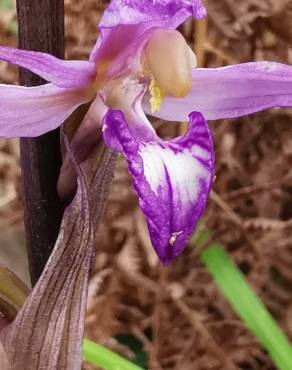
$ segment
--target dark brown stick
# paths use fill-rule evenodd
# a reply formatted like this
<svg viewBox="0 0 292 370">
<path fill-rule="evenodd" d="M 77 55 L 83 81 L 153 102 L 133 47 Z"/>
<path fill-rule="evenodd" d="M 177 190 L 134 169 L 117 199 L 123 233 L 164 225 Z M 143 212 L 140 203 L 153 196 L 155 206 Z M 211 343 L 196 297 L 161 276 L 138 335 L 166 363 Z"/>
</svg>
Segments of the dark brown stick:
<svg viewBox="0 0 292 370">
<path fill-rule="evenodd" d="M 25 138 L 20 140 L 21 161 L 24 201 L 24 211 L 27 246 L 32 284 L 34 285 L 40 276 L 53 248 L 58 235 L 62 214 L 62 206 L 57 194 L 56 187 L 61 161 L 59 138 L 59 129 L 35 139 Z M 17 5 L 19 28 L 19 47 L 23 49 L 47 52 L 61 58 L 64 58 L 64 0 L 17 0 Z M 28 71 L 20 70 L 20 84 L 27 86 L 33 86 L 45 83 L 42 79 Z"/>
</svg>

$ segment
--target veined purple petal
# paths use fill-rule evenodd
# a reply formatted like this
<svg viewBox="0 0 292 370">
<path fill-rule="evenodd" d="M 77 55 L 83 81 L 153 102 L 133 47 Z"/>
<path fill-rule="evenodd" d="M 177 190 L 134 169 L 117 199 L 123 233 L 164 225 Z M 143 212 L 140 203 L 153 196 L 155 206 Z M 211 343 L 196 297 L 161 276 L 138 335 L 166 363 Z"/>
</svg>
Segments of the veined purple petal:
<svg viewBox="0 0 292 370">
<path fill-rule="evenodd" d="M 72 61 L 74 60 L 67 61 L 61 60 L 49 54 L 38 52 L 22 50 L 3 46 L 0 46 L 0 59 L 27 69 L 37 74 L 46 80 L 60 87 L 64 87 L 68 88 L 75 87 L 82 87 L 87 85 L 95 79 L 96 71 L 96 67 L 94 63 L 87 61 Z"/>
<path fill-rule="evenodd" d="M 194 110 L 202 112 L 205 118 L 211 120 L 226 118 L 233 118 L 242 116 L 274 107 L 292 107 L 292 66 L 282 64 L 274 62 L 254 62 L 219 68 L 199 68 L 193 70 L 193 85 L 190 94 L 184 98 L 179 99 L 170 97 L 165 99 L 160 111 L 152 115 L 168 120 L 179 121 L 187 121 L 188 113 Z M 150 114 L 149 98 L 144 100 L 144 109 Z"/>
<path fill-rule="evenodd" d="M 156 141 L 148 142 L 138 141 L 133 135 L 121 111 L 110 110 L 103 120 L 106 125 L 107 136 L 116 137 L 128 162 L 129 170 L 133 178 L 134 187 L 139 197 L 140 206 L 146 217 L 152 243 L 158 255 L 164 264 L 167 264 L 176 257 L 181 254 L 186 245 L 187 240 L 196 225 L 204 210 L 214 175 L 214 154 L 211 136 L 206 122 L 201 114 L 195 112 L 190 115 L 190 124 L 189 131 L 183 136 L 168 142 L 164 142 L 157 137 Z"/>
<path fill-rule="evenodd" d="M 139 52 L 150 36 L 153 31 L 158 28 L 175 29 L 189 17 L 202 18 L 207 13 L 200 0 L 150 0 L 146 1 L 134 0 L 112 0 L 105 12 L 99 24 L 100 36 L 90 56 L 90 60 L 95 62 L 100 61 L 104 61 L 111 64 L 111 75 L 122 73 L 129 65 L 129 61 L 133 56 L 137 56 Z"/>
<path fill-rule="evenodd" d="M 36 87 L 26 87 L 7 85 L 0 85 L 0 137 L 33 137 L 38 136 L 54 129 L 61 125 L 66 118 L 73 112 L 76 107 L 88 101 L 86 94 L 80 89 L 66 89 L 60 88 L 51 84 L 48 84 Z"/>
</svg>

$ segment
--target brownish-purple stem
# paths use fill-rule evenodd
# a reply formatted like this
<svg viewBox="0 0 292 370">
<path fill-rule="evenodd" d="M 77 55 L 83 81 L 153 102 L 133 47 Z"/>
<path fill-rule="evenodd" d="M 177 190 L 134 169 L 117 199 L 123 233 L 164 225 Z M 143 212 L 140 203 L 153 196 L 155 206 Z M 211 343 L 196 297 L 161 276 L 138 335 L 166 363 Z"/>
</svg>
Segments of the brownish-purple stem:
<svg viewBox="0 0 292 370">
<path fill-rule="evenodd" d="M 32 285 L 34 285 L 40 276 L 53 248 L 58 235 L 63 211 L 62 205 L 58 197 L 56 187 L 61 161 L 59 134 L 59 129 L 37 138 L 21 138 L 20 143 L 20 148 L 24 206 L 24 213 L 27 247 Z M 19 27 L 19 47 L 22 49 L 47 52 L 60 58 L 64 58 L 64 0 L 17 0 L 17 8 Z M 44 84 L 44 80 L 28 71 L 20 70 L 20 84 L 27 86 L 34 86 Z"/>
</svg>

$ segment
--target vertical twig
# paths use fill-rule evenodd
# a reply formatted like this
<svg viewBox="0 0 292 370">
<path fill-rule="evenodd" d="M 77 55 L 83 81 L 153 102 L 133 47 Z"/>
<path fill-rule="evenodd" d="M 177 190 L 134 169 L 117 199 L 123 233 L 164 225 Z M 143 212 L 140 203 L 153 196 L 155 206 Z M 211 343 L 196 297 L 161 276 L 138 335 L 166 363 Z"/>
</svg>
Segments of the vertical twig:
<svg viewBox="0 0 292 370">
<path fill-rule="evenodd" d="M 59 140 L 59 129 L 35 139 L 23 138 L 20 142 L 21 164 L 22 171 L 24 202 L 24 211 L 27 246 L 32 284 L 34 285 L 40 276 L 57 238 L 62 216 L 62 207 L 56 191 L 56 184 L 61 163 Z M 17 0 L 17 7 L 19 27 L 19 47 L 23 49 L 47 52 L 61 58 L 64 58 L 64 0 Z M 33 86 L 45 83 L 42 79 L 28 71 L 20 70 L 20 84 L 28 86 Z"/>
<path fill-rule="evenodd" d="M 208 20 L 206 16 L 204 19 L 195 22 L 195 33 L 194 37 L 195 41 L 195 47 L 194 49 L 196 53 L 197 59 L 198 67 L 204 67 L 206 54 L 205 56 L 205 45 L 207 37 Z"/>
<path fill-rule="evenodd" d="M 159 356 L 159 341 L 161 325 L 162 315 L 163 304 L 166 296 L 165 292 L 166 292 L 167 279 L 168 273 L 168 269 L 160 264 L 159 269 L 158 289 L 156 293 L 155 305 L 152 318 L 152 322 L 153 338 L 152 343 L 153 343 L 150 354 L 150 370 L 162 370 L 158 360 Z"/>
</svg>

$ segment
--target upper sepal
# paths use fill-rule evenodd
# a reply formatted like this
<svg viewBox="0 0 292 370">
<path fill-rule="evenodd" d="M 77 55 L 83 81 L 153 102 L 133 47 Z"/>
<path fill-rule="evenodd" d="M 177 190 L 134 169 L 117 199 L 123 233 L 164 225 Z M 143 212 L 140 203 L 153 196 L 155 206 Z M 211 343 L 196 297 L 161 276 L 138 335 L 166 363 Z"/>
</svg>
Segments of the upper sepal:
<svg viewBox="0 0 292 370">
<path fill-rule="evenodd" d="M 112 0 L 110 4 L 106 10 L 100 23 L 100 27 L 104 27 L 108 28 L 117 26 L 123 24 L 136 24 L 150 22 L 159 22 L 162 27 L 168 24 L 167 28 L 178 27 L 187 17 L 192 16 L 196 18 L 202 18 L 206 15 L 206 11 L 200 0 L 171 0 L 167 1 L 163 0 L 150 0 L 146 1 L 134 0 Z"/>
<path fill-rule="evenodd" d="M 161 261 L 166 264 L 182 253 L 189 237 L 202 214 L 205 208 L 214 175 L 214 154 L 212 140 L 206 121 L 201 114 L 195 112 L 190 115 L 190 124 L 188 132 L 183 136 L 168 142 L 164 142 L 157 137 L 157 141 L 145 142 L 136 139 L 128 125 L 122 112 L 110 110 L 104 118 L 104 122 L 106 126 L 104 138 L 107 143 L 109 137 L 115 137 L 119 142 L 128 163 L 129 171 L 133 178 L 134 187 L 139 197 L 140 206 L 146 217 L 152 243 Z"/>
<path fill-rule="evenodd" d="M 110 62 L 109 78 L 124 73 L 129 68 L 133 68 L 132 65 L 140 54 L 145 44 L 153 32 L 158 29 L 175 29 L 190 17 L 201 18 L 207 13 L 200 0 L 149 0 L 145 1 L 135 0 L 112 0 L 110 4 L 105 11 L 99 25 L 100 36 L 90 55 L 90 61 L 97 62 L 102 64 Z"/>
</svg>

